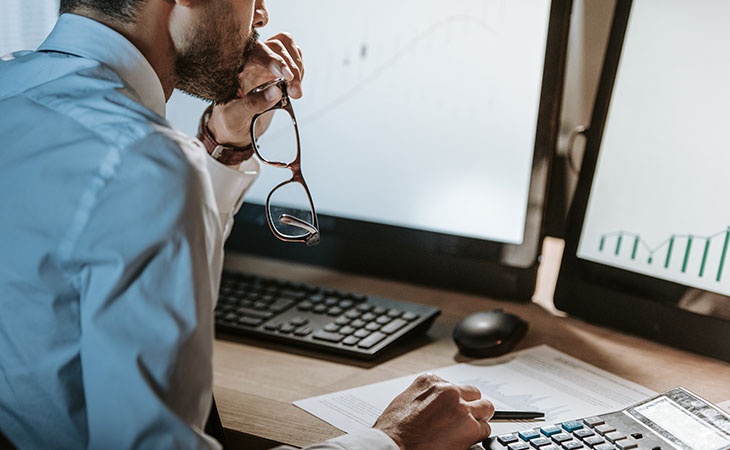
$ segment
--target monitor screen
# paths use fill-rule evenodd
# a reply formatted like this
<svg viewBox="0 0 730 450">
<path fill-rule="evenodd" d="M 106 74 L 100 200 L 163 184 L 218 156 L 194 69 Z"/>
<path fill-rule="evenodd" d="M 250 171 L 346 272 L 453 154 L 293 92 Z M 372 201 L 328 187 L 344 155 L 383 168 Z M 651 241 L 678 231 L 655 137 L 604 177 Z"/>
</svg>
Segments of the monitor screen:
<svg viewBox="0 0 730 450">
<path fill-rule="evenodd" d="M 302 168 L 318 212 L 323 215 L 510 244 L 522 244 L 524 236 L 551 5 L 549 0 L 530 0 L 517 3 L 506 0 L 455 0 L 448 2 L 415 0 L 352 2 L 332 0 L 275 0 L 267 2 L 271 22 L 260 31 L 263 39 L 282 31 L 290 32 L 303 50 L 305 64 L 304 97 L 293 102 L 301 137 Z M 204 105 L 176 94 L 168 105 L 168 118 L 192 134 Z M 263 204 L 270 190 L 290 175 L 289 171 L 263 166 L 261 176 L 247 195 L 247 202 Z M 308 207 L 294 197 L 281 199 L 290 205 Z"/>
<path fill-rule="evenodd" d="M 691 3 L 681 0 L 640 0 L 633 3 L 604 131 L 578 248 L 578 257 L 677 283 L 726 295 L 730 295 L 730 208 L 726 207 L 726 195 L 730 190 L 730 153 L 727 149 L 727 125 L 730 120 L 730 58 L 725 57 L 730 49 L 730 29 L 723 17 L 730 17 L 730 2 Z"/>
<path fill-rule="evenodd" d="M 730 119 L 730 58 L 730 30 L 723 19 L 730 14 L 730 5 L 725 2 L 694 2 L 687 0 L 618 0 L 587 143 L 583 167 L 569 221 L 569 230 L 555 298 L 556 306 L 568 312 L 698 352 L 730 360 L 730 311 L 730 212 L 724 198 L 730 187 L 726 171 L 730 164 L 725 125 Z"/>
</svg>

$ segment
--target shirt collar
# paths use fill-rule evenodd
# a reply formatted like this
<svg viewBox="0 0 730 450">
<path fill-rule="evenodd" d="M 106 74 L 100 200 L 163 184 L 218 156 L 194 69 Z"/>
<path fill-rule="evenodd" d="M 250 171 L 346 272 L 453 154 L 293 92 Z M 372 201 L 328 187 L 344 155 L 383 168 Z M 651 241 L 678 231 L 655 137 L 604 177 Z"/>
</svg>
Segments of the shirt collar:
<svg viewBox="0 0 730 450">
<path fill-rule="evenodd" d="M 113 70 L 135 91 L 137 98 L 132 98 L 147 108 L 164 118 L 165 114 L 165 100 L 164 93 L 160 80 L 151 65 L 137 48 L 123 36 L 112 29 L 94 20 L 81 16 L 67 13 L 60 16 L 54 28 L 38 50 L 55 51 L 71 54 L 100 62 L 108 66 Z"/>
</svg>

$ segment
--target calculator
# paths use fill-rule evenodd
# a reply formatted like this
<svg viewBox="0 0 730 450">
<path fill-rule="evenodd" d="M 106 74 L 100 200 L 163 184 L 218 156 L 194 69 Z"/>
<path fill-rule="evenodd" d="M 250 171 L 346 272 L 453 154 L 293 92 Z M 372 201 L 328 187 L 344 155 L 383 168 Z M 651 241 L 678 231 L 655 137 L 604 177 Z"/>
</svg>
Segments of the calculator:
<svg viewBox="0 0 730 450">
<path fill-rule="evenodd" d="M 577 449 L 600 450 L 730 450 L 730 415 L 685 388 L 678 387 L 619 411 L 553 424 L 492 437 L 482 443 L 485 448 L 491 450 L 573 450 Z"/>
</svg>

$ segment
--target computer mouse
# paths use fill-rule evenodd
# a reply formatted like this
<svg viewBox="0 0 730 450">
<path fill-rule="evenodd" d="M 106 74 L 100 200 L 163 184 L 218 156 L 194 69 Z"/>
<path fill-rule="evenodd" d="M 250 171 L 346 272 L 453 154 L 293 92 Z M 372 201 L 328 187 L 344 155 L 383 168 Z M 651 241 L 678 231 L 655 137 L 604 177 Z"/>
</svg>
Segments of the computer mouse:
<svg viewBox="0 0 730 450">
<path fill-rule="evenodd" d="M 516 316 L 498 309 L 488 311 L 476 312 L 462 319 L 455 327 L 452 336 L 461 354 L 472 357 L 491 357 L 503 355 L 513 349 L 526 333 L 528 328 L 528 323 Z"/>
</svg>

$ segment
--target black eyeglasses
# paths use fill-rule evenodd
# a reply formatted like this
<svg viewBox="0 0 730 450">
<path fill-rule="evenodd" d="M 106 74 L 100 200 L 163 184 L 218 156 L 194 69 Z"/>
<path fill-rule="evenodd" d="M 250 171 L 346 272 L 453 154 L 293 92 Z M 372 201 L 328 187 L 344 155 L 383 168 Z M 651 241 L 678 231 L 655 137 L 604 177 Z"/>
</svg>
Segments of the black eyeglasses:
<svg viewBox="0 0 730 450">
<path fill-rule="evenodd" d="M 317 245 L 320 240 L 317 217 L 311 195 L 300 169 L 301 149 L 297 123 L 290 100 L 287 94 L 285 80 L 279 78 L 253 89 L 257 93 L 262 92 L 273 86 L 277 86 L 282 92 L 282 99 L 268 110 L 253 117 L 251 125 L 251 136 L 254 152 L 261 161 L 274 167 L 289 169 L 292 173 L 291 178 L 275 186 L 267 196 L 266 205 L 266 218 L 272 233 L 280 240 L 290 242 L 303 242 L 310 246 Z M 303 204 L 309 204 L 309 210 L 298 208 Z"/>
</svg>

